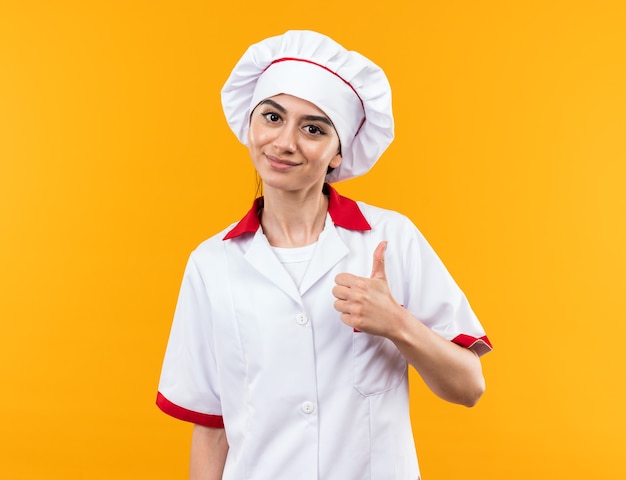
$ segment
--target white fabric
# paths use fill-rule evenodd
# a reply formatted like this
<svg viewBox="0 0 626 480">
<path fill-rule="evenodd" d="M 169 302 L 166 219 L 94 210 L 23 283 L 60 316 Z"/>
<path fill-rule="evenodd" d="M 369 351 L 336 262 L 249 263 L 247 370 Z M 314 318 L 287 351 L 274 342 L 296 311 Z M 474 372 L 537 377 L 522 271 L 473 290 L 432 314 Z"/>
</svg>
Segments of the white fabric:
<svg viewBox="0 0 626 480">
<path fill-rule="evenodd" d="M 356 93 L 362 103 L 365 119 L 356 136 L 348 139 L 351 128 L 344 129 L 344 123 L 360 122 L 362 115 L 349 121 L 342 118 L 354 114 L 354 107 L 350 106 L 348 111 L 339 113 L 324 97 L 320 101 L 325 105 L 318 105 L 337 127 L 342 141 L 342 164 L 327 176 L 327 182 L 335 182 L 355 177 L 369 171 L 394 138 L 394 123 L 392 111 L 391 90 L 388 80 L 382 69 L 361 54 L 346 49 L 328 37 L 319 33 L 305 30 L 293 30 L 281 35 L 268 38 L 249 47 L 233 69 L 221 92 L 223 109 L 229 125 L 242 144 L 247 144 L 247 136 L 251 111 L 256 105 L 252 101 L 257 83 L 267 69 L 268 74 L 278 64 L 271 64 L 282 59 L 296 59 L 300 61 L 285 61 L 285 69 L 303 61 L 313 62 L 319 65 L 320 72 L 334 78 L 338 77 Z M 278 84 L 271 90 L 285 92 L 300 88 L 295 82 L 307 82 L 306 78 L 287 76 L 272 78 Z M 346 91 L 339 83 L 327 80 L 340 88 L 327 92 L 330 98 L 344 95 Z M 314 97 L 320 93 L 312 94 L 310 89 L 300 94 Z"/>
<path fill-rule="evenodd" d="M 290 275 L 298 287 L 300 287 L 305 274 L 317 244 L 317 242 L 303 247 L 286 248 L 276 247 L 272 247 L 272 250 L 280 262 Z"/>
<path fill-rule="evenodd" d="M 374 249 L 381 240 L 388 240 L 385 260 L 386 272 L 394 298 L 430 328 L 451 341 L 461 333 L 479 338 L 486 335 L 466 299 L 430 246 L 411 222 L 403 215 L 358 203 L 373 230 L 355 231 L 334 226 L 329 216 L 299 290 L 280 264 L 261 230 L 223 242 L 225 231 L 202 243 L 191 255 L 184 276 L 158 391 L 171 402 L 190 411 L 223 416 L 229 447 L 223 480 L 416 480 L 419 472 L 410 421 L 406 362 L 391 340 L 356 331 L 341 322 L 331 293 L 335 276 L 342 271 L 369 277 Z"/>
</svg>

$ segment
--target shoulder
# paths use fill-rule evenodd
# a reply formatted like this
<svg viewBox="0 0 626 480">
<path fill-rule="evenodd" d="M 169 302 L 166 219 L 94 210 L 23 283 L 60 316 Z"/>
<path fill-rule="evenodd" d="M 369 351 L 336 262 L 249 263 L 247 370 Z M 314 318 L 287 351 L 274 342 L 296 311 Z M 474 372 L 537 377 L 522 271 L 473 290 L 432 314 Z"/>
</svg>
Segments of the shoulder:
<svg viewBox="0 0 626 480">
<path fill-rule="evenodd" d="M 413 231 L 418 229 L 411 220 L 405 215 L 396 211 L 371 205 L 361 201 L 357 201 L 356 203 L 373 230 L 379 228 L 396 228 L 402 230 Z"/>
<path fill-rule="evenodd" d="M 201 242 L 191 253 L 191 260 L 201 263 L 204 263 L 208 260 L 216 261 L 216 257 L 224 256 L 225 246 L 233 240 L 224 240 L 224 238 L 228 232 L 232 230 L 237 225 L 236 221 L 222 230 Z"/>
<path fill-rule="evenodd" d="M 396 211 L 371 205 L 364 202 L 358 201 L 357 203 L 367 221 L 371 224 L 371 239 L 376 242 L 383 240 L 387 240 L 397 246 L 396 251 L 401 252 L 405 261 L 407 261 L 406 256 L 416 255 L 419 257 L 426 251 L 432 250 L 432 248 L 423 234 L 412 220 L 406 215 Z"/>
</svg>

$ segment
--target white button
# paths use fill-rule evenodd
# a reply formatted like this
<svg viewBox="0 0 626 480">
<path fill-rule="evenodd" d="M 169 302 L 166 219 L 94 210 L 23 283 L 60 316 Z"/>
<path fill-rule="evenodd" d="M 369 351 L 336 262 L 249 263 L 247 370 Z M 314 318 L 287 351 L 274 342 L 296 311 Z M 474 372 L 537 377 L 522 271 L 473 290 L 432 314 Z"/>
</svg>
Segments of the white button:
<svg viewBox="0 0 626 480">
<path fill-rule="evenodd" d="M 300 313 L 296 315 L 296 322 L 300 325 L 302 326 L 308 324 L 308 318 L 305 314 L 301 313 Z"/>
<path fill-rule="evenodd" d="M 306 414 L 311 414 L 315 409 L 315 404 L 312 402 L 306 401 L 302 403 L 301 408 L 302 412 Z"/>
</svg>

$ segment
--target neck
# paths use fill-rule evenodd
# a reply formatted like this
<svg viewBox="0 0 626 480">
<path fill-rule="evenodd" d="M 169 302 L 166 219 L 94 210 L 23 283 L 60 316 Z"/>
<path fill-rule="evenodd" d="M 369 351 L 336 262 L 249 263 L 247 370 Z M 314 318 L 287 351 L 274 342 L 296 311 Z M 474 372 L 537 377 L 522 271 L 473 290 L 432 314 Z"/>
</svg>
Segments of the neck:
<svg viewBox="0 0 626 480">
<path fill-rule="evenodd" d="M 324 228 L 329 199 L 323 194 L 321 186 L 305 191 L 297 191 L 291 192 L 264 187 L 264 205 L 261 220 L 263 231 L 270 244 L 277 247 L 299 247 L 308 245 L 317 241 L 320 234 Z"/>
</svg>

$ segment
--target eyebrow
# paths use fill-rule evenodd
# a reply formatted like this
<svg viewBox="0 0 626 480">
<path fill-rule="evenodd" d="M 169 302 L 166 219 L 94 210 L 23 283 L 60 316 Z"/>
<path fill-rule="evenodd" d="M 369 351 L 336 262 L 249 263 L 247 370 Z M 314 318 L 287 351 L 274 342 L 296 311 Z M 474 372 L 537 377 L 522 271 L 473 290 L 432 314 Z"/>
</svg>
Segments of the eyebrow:
<svg viewBox="0 0 626 480">
<path fill-rule="evenodd" d="M 329 126 L 334 128 L 334 126 L 330 120 L 330 119 L 325 116 L 310 115 L 306 115 L 302 117 L 303 120 L 312 121 L 319 121 Z M 265 99 L 259 105 L 268 104 L 277 109 L 280 113 L 287 114 L 287 110 L 281 105 L 274 101 L 270 99 Z"/>
</svg>

